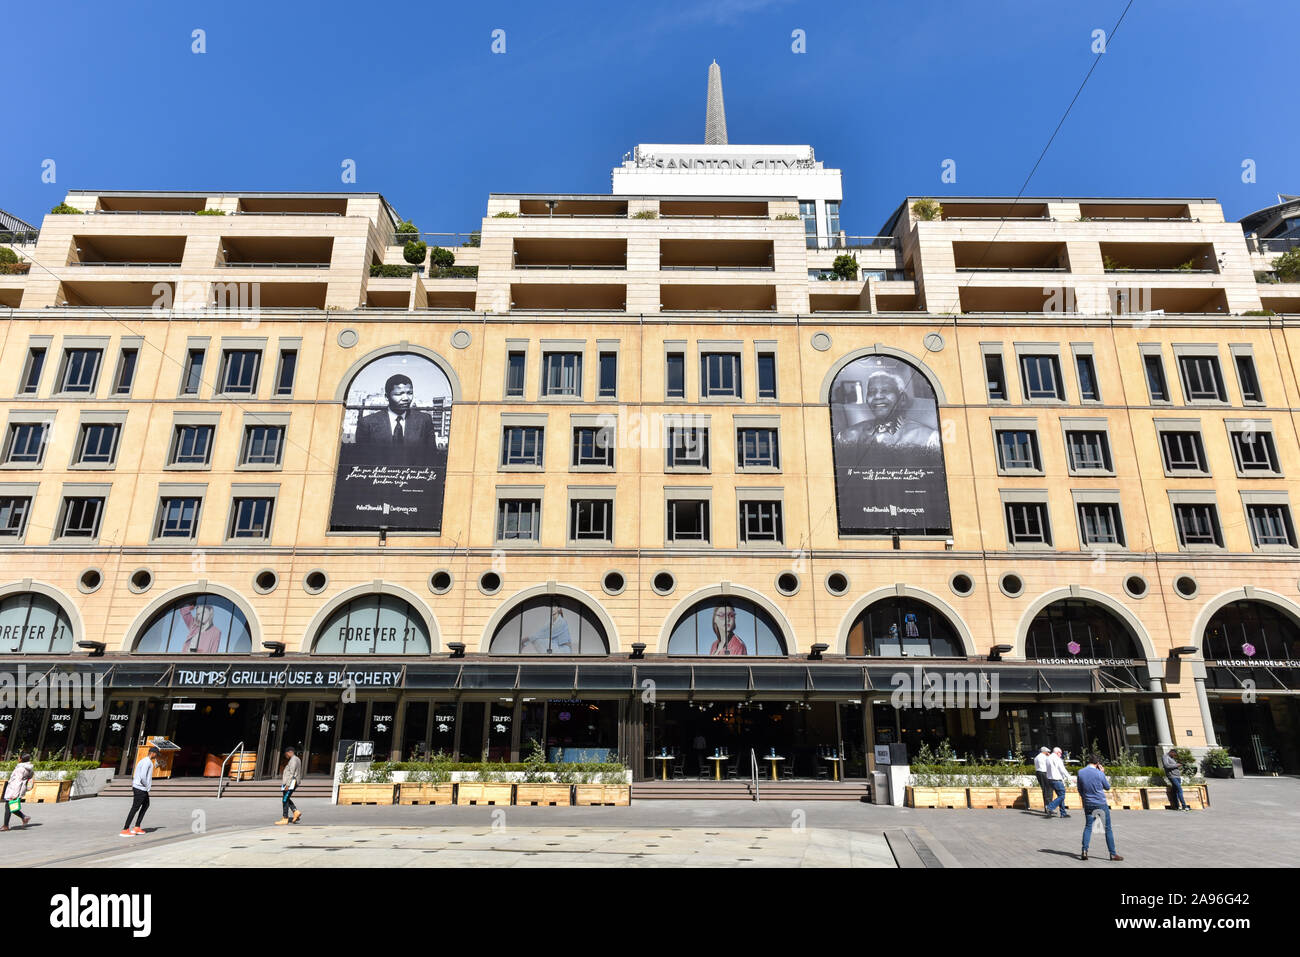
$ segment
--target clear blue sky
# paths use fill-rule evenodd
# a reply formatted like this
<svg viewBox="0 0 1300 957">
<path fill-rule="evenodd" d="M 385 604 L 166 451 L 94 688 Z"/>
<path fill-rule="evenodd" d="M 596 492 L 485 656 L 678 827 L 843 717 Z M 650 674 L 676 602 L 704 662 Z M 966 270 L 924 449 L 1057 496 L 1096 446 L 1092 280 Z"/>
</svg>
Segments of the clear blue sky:
<svg viewBox="0 0 1300 957">
<path fill-rule="evenodd" d="M 0 206 L 36 223 L 70 189 L 376 190 L 426 232 L 476 229 L 489 192 L 609 191 L 609 169 L 638 142 L 702 142 L 708 62 L 722 65 L 730 139 L 737 143 L 811 143 L 822 161 L 845 171 L 844 228 L 872 234 L 906 195 L 1015 194 L 1093 61 L 1091 32 L 1113 26 L 1126 0 L 840 3 L 721 0 L 674 4 L 590 2 L 460 4 L 319 2 L 293 9 L 273 2 L 11 4 L 5 15 L 8 69 L 5 146 L 0 152 Z M 1300 126 L 1287 43 L 1300 33 L 1300 2 L 1136 0 L 1025 194 L 1217 196 L 1231 219 L 1274 202 L 1276 192 L 1300 193 Z M 342 160 L 357 161 L 356 186 L 340 182 Z M 940 183 L 941 162 L 956 160 L 957 183 Z M 206 30 L 206 54 L 191 53 L 193 29 Z M 57 183 L 41 182 L 41 163 L 56 160 Z M 1242 183 L 1242 160 L 1255 160 L 1257 183 Z M 506 30 L 506 53 L 490 52 L 495 28 Z M 806 31 L 807 53 L 791 52 L 794 29 Z"/>
</svg>

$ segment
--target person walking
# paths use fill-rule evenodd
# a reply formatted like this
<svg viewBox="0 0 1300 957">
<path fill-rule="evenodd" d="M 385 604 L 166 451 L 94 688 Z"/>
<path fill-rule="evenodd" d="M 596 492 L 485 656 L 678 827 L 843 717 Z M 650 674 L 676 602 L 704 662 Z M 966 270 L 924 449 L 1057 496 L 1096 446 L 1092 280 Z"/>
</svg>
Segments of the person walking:
<svg viewBox="0 0 1300 957">
<path fill-rule="evenodd" d="M 1111 786 L 1098 755 L 1090 754 L 1087 759 L 1087 766 L 1080 769 L 1077 779 L 1079 792 L 1082 800 L 1085 819 L 1080 859 L 1086 861 L 1095 817 L 1104 821 L 1105 835 L 1111 861 L 1123 861 L 1123 857 L 1117 854 L 1112 827 L 1110 812 L 1105 794 Z"/>
<path fill-rule="evenodd" d="M 1071 817 L 1066 810 L 1065 805 L 1069 775 L 1064 763 L 1061 748 L 1056 747 L 1049 756 L 1047 763 L 1047 774 L 1048 780 L 1055 794 L 1055 798 L 1045 805 L 1045 815 L 1047 819 L 1051 819 L 1053 810 L 1058 808 L 1061 819 Z"/>
<path fill-rule="evenodd" d="M 275 822 L 278 825 L 286 825 L 290 823 L 296 823 L 301 819 L 301 814 L 290 798 L 300 782 L 301 774 L 301 763 L 293 747 L 289 747 L 284 751 L 287 762 L 282 774 L 282 818 Z"/>
<path fill-rule="evenodd" d="M 21 819 L 25 828 L 30 822 L 30 816 L 23 814 L 21 808 L 22 797 L 34 786 L 34 767 L 31 761 L 31 753 L 23 752 L 18 763 L 10 774 L 3 795 L 5 803 L 4 822 L 0 831 L 10 831 L 11 814 L 16 813 Z"/>
<path fill-rule="evenodd" d="M 1035 775 L 1042 793 L 1044 806 L 1048 804 L 1052 797 L 1052 790 L 1047 774 L 1050 751 L 1048 747 L 1042 746 L 1034 761 Z"/>
<path fill-rule="evenodd" d="M 1184 811 L 1190 811 L 1191 807 L 1186 803 L 1182 787 L 1181 775 L 1182 771 L 1181 763 L 1178 759 L 1176 749 L 1170 749 L 1162 758 L 1163 767 L 1175 800 L 1175 808 Z"/>
<path fill-rule="evenodd" d="M 161 752 L 157 746 L 150 746 L 145 757 L 141 758 L 135 767 L 132 781 L 133 801 L 124 826 L 119 836 L 127 837 L 144 835 L 146 833 L 142 827 L 143 818 L 150 805 L 150 793 L 155 762 L 155 756 Z M 136 825 L 132 826 L 132 818 L 136 816 Z"/>
</svg>

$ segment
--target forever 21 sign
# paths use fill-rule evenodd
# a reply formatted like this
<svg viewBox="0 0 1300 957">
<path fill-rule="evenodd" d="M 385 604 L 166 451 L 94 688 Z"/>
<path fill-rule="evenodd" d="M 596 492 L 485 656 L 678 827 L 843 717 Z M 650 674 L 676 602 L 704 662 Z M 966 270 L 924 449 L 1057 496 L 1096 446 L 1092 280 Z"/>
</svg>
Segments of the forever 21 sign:
<svg viewBox="0 0 1300 957">
<path fill-rule="evenodd" d="M 252 668 L 235 668 L 209 671 L 198 669 L 176 668 L 174 685 L 188 687 L 318 688 L 343 686 L 394 688 L 400 685 L 402 671 L 393 669 L 283 669 L 271 670 Z"/>
</svg>

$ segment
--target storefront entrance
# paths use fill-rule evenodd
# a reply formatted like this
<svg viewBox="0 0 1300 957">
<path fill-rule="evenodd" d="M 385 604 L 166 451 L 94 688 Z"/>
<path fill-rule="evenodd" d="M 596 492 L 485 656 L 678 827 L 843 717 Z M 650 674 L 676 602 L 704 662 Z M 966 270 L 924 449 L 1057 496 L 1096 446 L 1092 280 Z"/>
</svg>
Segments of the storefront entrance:
<svg viewBox="0 0 1300 957">
<path fill-rule="evenodd" d="M 266 698 L 197 698 L 164 702 L 160 714 L 163 726 L 159 729 L 141 728 L 145 735 L 163 735 L 181 748 L 172 759 L 172 776 L 220 776 L 222 761 L 241 744 L 246 752 L 256 754 L 262 737 Z"/>
<path fill-rule="evenodd" d="M 1300 699 L 1292 695 L 1260 693 L 1252 704 L 1226 697 L 1211 698 L 1211 714 L 1218 744 L 1234 756 L 1241 758 L 1244 772 L 1251 774 L 1300 774 Z"/>
</svg>

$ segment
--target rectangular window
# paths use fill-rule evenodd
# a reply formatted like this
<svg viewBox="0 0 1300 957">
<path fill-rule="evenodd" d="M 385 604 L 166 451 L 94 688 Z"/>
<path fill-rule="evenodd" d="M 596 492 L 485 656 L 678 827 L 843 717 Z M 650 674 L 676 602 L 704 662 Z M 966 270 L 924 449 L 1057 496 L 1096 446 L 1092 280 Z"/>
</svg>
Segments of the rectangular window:
<svg viewBox="0 0 1300 957">
<path fill-rule="evenodd" d="M 1239 354 L 1234 357 L 1242 395 L 1243 403 L 1262 403 L 1263 399 L 1254 361 L 1251 355 Z"/>
<path fill-rule="evenodd" d="M 676 352 L 666 354 L 666 398 L 673 398 L 685 398 L 685 359 L 683 353 Z"/>
<path fill-rule="evenodd" d="M 1167 431 L 1160 431 L 1160 440 L 1165 469 L 1169 472 L 1208 472 L 1206 455 L 1200 433 L 1196 431 Z"/>
<path fill-rule="evenodd" d="M 506 384 L 506 397 L 522 398 L 524 394 L 525 372 L 525 351 L 510 351 L 507 357 Z"/>
<path fill-rule="evenodd" d="M 1177 528 L 1180 544 L 1185 546 L 1194 545 L 1205 545 L 1222 546 L 1222 536 L 1215 504 L 1176 504 L 1174 508 Z"/>
<path fill-rule="evenodd" d="M 161 500 L 158 519 L 154 535 L 156 539 L 192 539 L 196 537 L 198 526 L 198 517 L 201 501 L 199 497 L 168 497 Z"/>
<path fill-rule="evenodd" d="M 738 469 L 755 468 L 780 468 L 778 430 L 773 428 L 742 428 L 737 430 L 737 444 L 736 461 Z"/>
<path fill-rule="evenodd" d="M 1186 402 L 1209 401 L 1227 402 L 1227 397 L 1217 356 L 1184 355 L 1178 357 L 1178 361 Z"/>
<path fill-rule="evenodd" d="M 1171 401 L 1165 376 L 1162 358 L 1159 354 L 1145 354 L 1143 358 L 1144 368 L 1149 395 L 1151 403 L 1165 403 Z"/>
<path fill-rule="evenodd" d="M 598 398 L 615 398 L 617 394 L 617 353 L 612 351 L 598 353 Z"/>
<path fill-rule="evenodd" d="M 285 426 L 245 426 L 240 459 L 241 465 L 256 465 L 277 466 L 281 464 L 285 435 Z"/>
<path fill-rule="evenodd" d="M 503 499 L 498 502 L 497 541 L 538 541 L 539 535 L 540 501 L 535 499 Z"/>
<path fill-rule="evenodd" d="M 544 431 L 543 427 L 514 426 L 503 428 L 501 466 L 525 466 L 542 467 L 544 452 Z"/>
<path fill-rule="evenodd" d="M 276 378 L 275 395 L 280 396 L 292 395 L 295 380 L 298 355 L 297 349 L 281 349 Z"/>
<path fill-rule="evenodd" d="M 198 395 L 202 381 L 202 375 L 206 350 L 202 349 L 190 349 L 187 354 L 186 364 L 183 377 L 182 390 L 182 395 Z"/>
<path fill-rule="evenodd" d="M 776 357 L 774 353 L 760 352 L 757 357 L 758 399 L 777 399 Z"/>
<path fill-rule="evenodd" d="M 807 248 L 813 249 L 817 248 L 817 227 L 816 206 L 814 201 L 800 201 L 799 206 L 801 218 L 804 224 Z"/>
<path fill-rule="evenodd" d="M 103 350 L 74 348 L 65 350 L 63 370 L 59 390 L 63 393 L 90 394 L 95 392 Z"/>
<path fill-rule="evenodd" d="M 111 466 L 115 460 L 120 428 L 119 424 L 99 423 L 82 424 L 79 434 L 75 460 L 78 465 L 94 465 Z"/>
<path fill-rule="evenodd" d="M 103 497 L 77 496 L 69 496 L 64 499 L 61 517 L 58 527 L 58 538 L 72 538 L 93 539 L 98 537 L 100 524 L 105 501 Z"/>
<path fill-rule="evenodd" d="M 1004 471 L 1026 470 L 1041 471 L 1042 467 L 1036 432 L 1032 430 L 998 430 L 996 434 L 999 468 Z"/>
<path fill-rule="evenodd" d="M 29 350 L 25 363 L 20 386 L 20 394 L 27 395 L 36 394 L 38 387 L 46 356 L 46 349 L 42 347 L 34 347 Z"/>
<path fill-rule="evenodd" d="M 671 542 L 706 542 L 710 541 L 709 528 L 709 502 L 701 500 L 672 499 L 667 504 L 667 540 Z"/>
<path fill-rule="evenodd" d="M 5 464 L 17 464 L 40 465 L 43 459 L 48 431 L 48 423 L 14 423 L 9 426 L 4 457 Z"/>
<path fill-rule="evenodd" d="M 1247 506 L 1247 514 L 1253 542 L 1255 546 L 1281 546 L 1296 547 L 1296 536 L 1288 506 L 1281 504 L 1252 504 Z"/>
<path fill-rule="evenodd" d="M 670 427 L 668 431 L 667 466 L 671 468 L 690 467 L 709 469 L 709 433 L 707 428 L 692 428 Z"/>
<path fill-rule="evenodd" d="M 610 542 L 612 535 L 612 501 L 608 499 L 575 499 L 570 502 L 570 517 L 569 538 L 573 541 L 593 541 Z"/>
<path fill-rule="evenodd" d="M 989 401 L 1007 401 L 1007 390 L 1002 355 L 995 353 L 987 353 L 984 357 L 984 362 L 986 374 L 986 383 Z"/>
<path fill-rule="evenodd" d="M 182 425 L 175 428 L 169 464 L 194 465 L 207 465 L 210 461 L 215 427 L 211 425 Z"/>
<path fill-rule="evenodd" d="M 32 499 L 28 496 L 0 496 L 0 538 L 22 538 L 25 533 L 26 524 L 30 511 Z"/>
<path fill-rule="evenodd" d="M 1008 539 L 1011 545 L 1032 544 L 1051 545 L 1051 536 L 1046 503 L 1036 502 L 1012 502 L 1005 505 Z"/>
<path fill-rule="evenodd" d="M 129 395 L 132 389 L 138 361 L 139 350 L 135 348 L 122 348 L 116 372 L 114 378 L 113 395 Z"/>
<path fill-rule="evenodd" d="M 840 230 L 840 203 L 837 201 L 826 201 L 826 210 L 828 225 L 828 233 L 832 240 L 838 237 Z"/>
<path fill-rule="evenodd" d="M 543 396 L 571 396 L 580 397 L 582 380 L 581 376 L 582 354 L 574 352 L 548 352 L 543 355 Z"/>
<path fill-rule="evenodd" d="M 1230 434 L 1234 458 L 1238 472 L 1246 473 L 1279 473 L 1280 469 L 1277 450 L 1271 433 L 1263 430 L 1243 431 L 1233 431 Z"/>
<path fill-rule="evenodd" d="M 1060 372 L 1058 357 L 1054 355 L 1027 354 L 1020 357 L 1022 380 L 1025 397 L 1030 400 L 1041 400 L 1045 399 L 1064 400 L 1064 395 Z"/>
<path fill-rule="evenodd" d="M 1084 430 L 1077 431 L 1071 430 L 1066 432 L 1067 446 L 1071 470 L 1100 470 L 1111 471 L 1112 467 L 1107 435 L 1104 431 Z"/>
<path fill-rule="evenodd" d="M 259 350 L 226 350 L 224 353 L 220 392 L 229 395 L 255 395 L 257 391 L 258 377 L 261 355 Z"/>
<path fill-rule="evenodd" d="M 269 497 L 248 497 L 233 499 L 228 539 L 250 539 L 265 540 L 269 538 L 274 506 L 274 499 Z"/>
<path fill-rule="evenodd" d="M 768 501 L 742 500 L 739 504 L 739 533 L 741 542 L 771 542 L 780 543 L 783 539 L 783 531 L 781 501 Z"/>
<path fill-rule="evenodd" d="M 730 397 L 739 398 L 741 394 L 740 356 L 735 353 L 703 353 L 701 357 L 701 397 Z"/>
<path fill-rule="evenodd" d="M 1076 366 L 1079 385 L 1080 401 L 1091 402 L 1100 402 L 1100 396 L 1093 356 L 1086 354 L 1076 355 Z"/>
<path fill-rule="evenodd" d="M 1125 545 L 1118 503 L 1079 503 L 1078 510 L 1081 544 L 1085 547 L 1095 545 Z"/>
<path fill-rule="evenodd" d="M 573 467 L 605 467 L 612 468 L 614 464 L 614 443 L 610 427 L 575 427 L 573 431 L 573 448 L 572 463 Z"/>
</svg>

